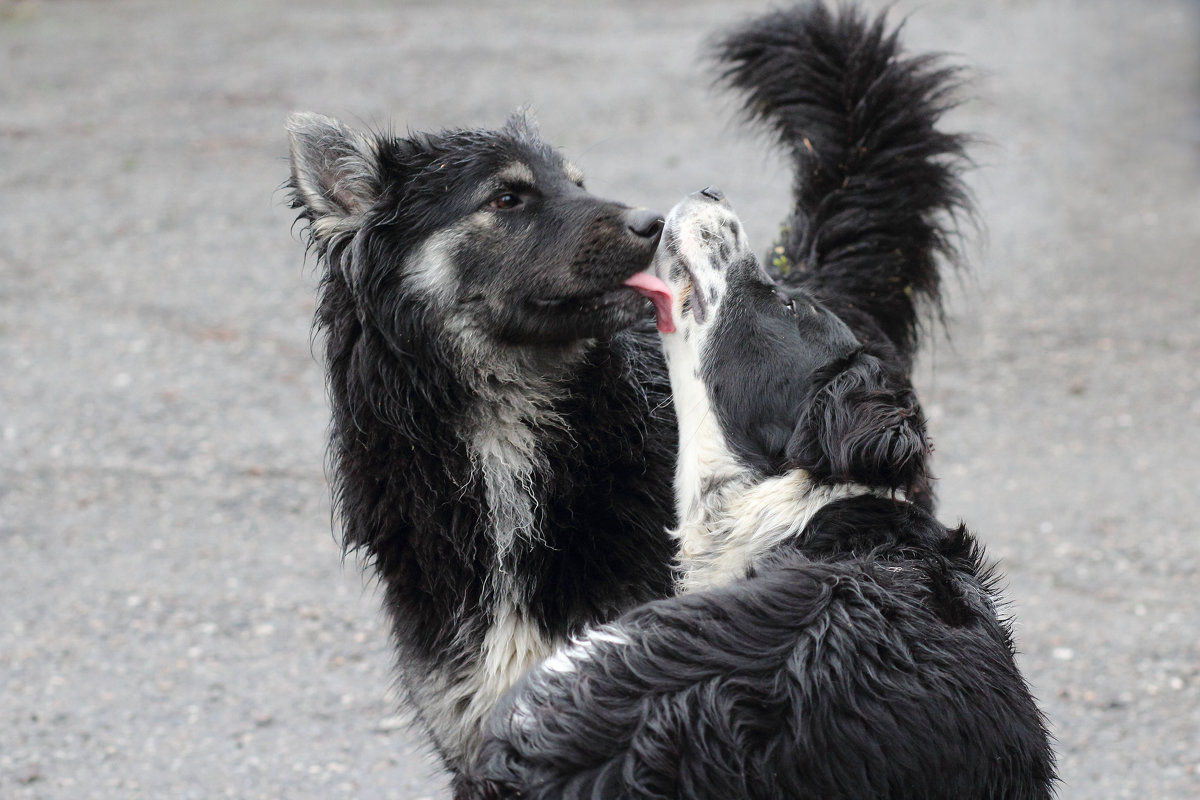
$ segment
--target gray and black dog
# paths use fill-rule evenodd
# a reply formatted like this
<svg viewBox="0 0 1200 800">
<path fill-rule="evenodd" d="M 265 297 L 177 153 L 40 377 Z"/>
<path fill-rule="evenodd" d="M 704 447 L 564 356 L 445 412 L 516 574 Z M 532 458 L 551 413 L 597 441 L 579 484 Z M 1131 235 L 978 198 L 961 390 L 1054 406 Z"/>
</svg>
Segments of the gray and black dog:
<svg viewBox="0 0 1200 800">
<path fill-rule="evenodd" d="M 933 125 L 950 100 L 954 75 L 928 58 L 903 57 L 884 20 L 810 4 L 762 17 L 720 39 L 716 51 L 727 81 L 745 94 L 750 113 L 770 124 L 794 155 L 798 188 L 793 217 L 767 268 L 753 255 L 739 220 L 714 187 L 687 197 L 669 214 L 653 269 L 629 281 L 654 301 L 678 418 L 680 450 L 675 482 L 680 595 L 647 604 L 579 638 L 529 673 L 499 705 L 461 798 L 729 798 L 855 800 L 1043 799 L 1052 796 L 1056 769 L 1045 722 L 1015 662 L 1010 628 L 979 544 L 964 527 L 946 527 L 932 515 L 929 439 L 910 377 L 918 300 L 937 298 L 937 256 L 949 253 L 939 214 L 966 210 L 959 178 L 962 139 L 938 133 Z"/>
<path fill-rule="evenodd" d="M 330 472 L 345 548 L 362 553 L 382 583 L 405 701 L 453 773 L 471 759 L 492 706 L 524 671 L 589 626 L 672 591 L 671 490 L 676 434 L 665 368 L 645 299 L 623 282 L 649 265 L 661 235 L 662 215 L 598 198 L 583 189 L 580 171 L 540 139 L 519 115 L 500 130 L 458 130 L 401 137 L 358 132 L 324 116 L 298 113 L 288 120 L 292 149 L 291 196 L 322 270 L 316 326 L 322 334 L 331 408 Z"/>
</svg>

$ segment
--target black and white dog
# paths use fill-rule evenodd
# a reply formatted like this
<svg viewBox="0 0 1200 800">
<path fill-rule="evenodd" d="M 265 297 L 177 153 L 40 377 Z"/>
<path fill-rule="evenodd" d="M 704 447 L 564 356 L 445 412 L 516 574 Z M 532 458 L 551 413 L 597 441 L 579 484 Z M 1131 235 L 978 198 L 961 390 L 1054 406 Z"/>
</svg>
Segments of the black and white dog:
<svg viewBox="0 0 1200 800">
<path fill-rule="evenodd" d="M 740 223 L 714 188 L 686 198 L 668 217 L 653 271 L 629 281 L 655 302 L 681 436 L 676 488 L 681 595 L 647 604 L 586 634 L 530 672 L 499 705 L 462 798 L 1046 798 L 1052 794 L 1056 771 L 1044 721 L 1014 661 L 1010 631 L 979 547 L 966 528 L 946 528 L 933 515 L 924 418 L 909 381 L 919 298 L 937 298 L 936 259 L 948 246 L 937 214 L 965 207 L 957 174 L 962 142 L 932 128 L 948 100 L 953 75 L 927 58 L 904 58 L 882 19 L 869 23 L 851 9 L 834 16 L 815 4 L 762 17 L 717 44 L 727 81 L 746 93 L 749 112 L 771 125 L 794 154 L 799 186 L 793 215 L 769 272 L 752 256 Z"/>
<path fill-rule="evenodd" d="M 585 191 L 579 171 L 516 117 L 502 130 L 459 130 L 402 137 L 364 134 L 318 114 L 296 114 L 288 120 L 292 149 L 291 194 L 323 271 L 316 324 L 323 335 L 332 416 L 330 458 L 335 504 L 346 548 L 363 552 L 381 581 L 398 655 L 400 682 L 408 703 L 451 771 L 459 771 L 475 751 L 483 723 L 498 699 L 523 672 L 590 625 L 608 620 L 638 603 L 673 593 L 672 492 L 676 433 L 666 373 L 645 300 L 623 281 L 649 265 L 659 239 L 662 215 L 597 198 Z"/>
<path fill-rule="evenodd" d="M 584 636 L 531 671 L 496 710 L 468 797 L 573 798 L 1046 798 L 1052 795 L 1054 764 L 1044 721 L 1015 663 L 1009 625 L 998 615 L 994 579 L 966 528 L 947 528 L 902 493 L 924 477 L 929 450 L 921 411 L 906 377 L 869 349 L 830 308 L 802 289 L 782 293 L 748 248 L 739 222 L 711 188 L 686 199 L 669 215 L 655 274 L 638 282 L 656 295 L 682 439 L 676 485 L 680 516 L 681 596 L 648 604 Z"/>
</svg>

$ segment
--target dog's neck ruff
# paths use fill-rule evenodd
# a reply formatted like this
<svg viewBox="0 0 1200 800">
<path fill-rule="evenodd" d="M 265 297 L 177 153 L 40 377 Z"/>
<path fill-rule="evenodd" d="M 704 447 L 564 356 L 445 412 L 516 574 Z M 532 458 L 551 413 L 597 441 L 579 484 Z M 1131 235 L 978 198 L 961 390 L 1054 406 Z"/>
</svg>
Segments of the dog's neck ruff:
<svg viewBox="0 0 1200 800">
<path fill-rule="evenodd" d="M 475 391 L 469 431 L 465 431 L 474 479 L 482 482 L 487 510 L 487 534 L 493 544 L 495 561 L 484 592 L 493 620 L 485 633 L 479 658 L 432 702 L 446 709 L 445 719 L 461 718 L 468 723 L 449 730 L 463 736 L 453 744 L 457 752 L 474 753 L 486 718 L 505 691 L 528 669 L 552 653 L 563 642 L 540 631 L 527 606 L 530 588 L 526 583 L 527 570 L 518 563 L 533 549 L 545 544 L 543 524 L 539 514 L 537 484 L 550 469 L 542 442 L 547 428 L 570 434 L 569 424 L 555 409 L 564 392 L 560 383 L 542 373 L 564 373 L 585 357 L 587 344 L 583 343 L 550 359 L 556 363 L 537 365 L 528 363 L 517 350 L 501 352 L 501 348 L 479 343 L 475 349 L 493 354 L 490 364 L 478 361 L 460 364 L 461 374 L 472 377 L 471 388 Z"/>
<path fill-rule="evenodd" d="M 539 473 L 547 469 L 544 453 L 539 445 L 539 432 L 547 428 L 567 429 L 566 422 L 552 409 L 557 394 L 548 385 L 514 384 L 505 386 L 493 386 L 481 393 L 474 411 L 473 429 L 468 437 L 470 458 L 477 476 L 484 484 L 489 514 L 489 526 L 501 572 L 513 549 L 520 544 L 539 542 L 542 537 L 537 525 L 534 484 Z"/>
<path fill-rule="evenodd" d="M 711 484 L 674 533 L 679 542 L 680 590 L 689 592 L 720 586 L 744 577 L 761 557 L 791 539 L 801 536 L 809 523 L 820 510 L 833 503 L 851 498 L 869 496 L 892 497 L 891 492 L 853 483 L 824 485 L 814 483 L 806 471 L 797 469 L 778 476 L 759 480 L 747 473 L 719 484 Z"/>
</svg>

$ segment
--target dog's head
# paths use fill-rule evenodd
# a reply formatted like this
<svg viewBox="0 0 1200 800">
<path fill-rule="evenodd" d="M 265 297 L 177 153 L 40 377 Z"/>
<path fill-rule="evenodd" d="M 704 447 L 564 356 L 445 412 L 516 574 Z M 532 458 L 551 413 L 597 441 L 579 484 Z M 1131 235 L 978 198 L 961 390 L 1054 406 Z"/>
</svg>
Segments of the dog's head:
<svg viewBox="0 0 1200 800">
<path fill-rule="evenodd" d="M 291 199 L 308 227 L 311 243 L 328 265 L 333 280 L 345 280 L 358 314 L 384 330 L 409 311 L 427 321 L 505 344 L 560 344 L 613 334 L 645 314 L 645 301 L 621 282 L 650 263 L 661 229 L 661 215 L 595 197 L 584 189 L 581 172 L 539 139 L 519 116 L 499 130 L 459 130 L 402 137 L 362 133 L 316 114 L 295 114 L 287 120 L 291 139 Z"/>
<path fill-rule="evenodd" d="M 675 377 L 693 375 L 702 386 L 704 396 L 691 402 L 685 397 L 675 397 L 683 437 L 694 414 L 714 413 L 726 448 L 739 463 L 763 475 L 774 475 L 792 469 L 805 469 L 819 483 L 856 483 L 885 489 L 906 489 L 924 482 L 929 449 L 923 415 L 907 378 L 867 352 L 848 327 L 814 297 L 799 289 L 783 289 L 772 282 L 751 250 L 741 225 L 719 191 L 710 188 L 686 197 L 669 214 L 651 275 L 641 275 L 630 281 L 655 301 L 665 351 L 675 386 L 687 385 Z"/>
</svg>

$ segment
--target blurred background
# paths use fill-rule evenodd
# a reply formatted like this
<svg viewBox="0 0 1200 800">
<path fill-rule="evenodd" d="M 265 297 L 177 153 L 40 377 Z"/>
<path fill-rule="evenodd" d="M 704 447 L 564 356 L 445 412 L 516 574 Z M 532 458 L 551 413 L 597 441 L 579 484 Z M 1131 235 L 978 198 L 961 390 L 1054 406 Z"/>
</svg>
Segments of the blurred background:
<svg viewBox="0 0 1200 800">
<path fill-rule="evenodd" d="M 279 188 L 288 171 L 283 120 L 290 110 L 316 110 L 356 124 L 404 130 L 499 125 L 516 107 L 529 105 L 544 134 L 585 170 L 592 192 L 662 209 L 710 182 L 723 188 L 764 253 L 785 213 L 789 183 L 781 158 L 733 122 L 731 102 L 714 94 L 698 49 L 709 33 L 768 7 L 768 2 L 615 0 L 583 4 L 276 0 L 155 3 L 130 0 L 0 0 L 0 796 L 7 798 L 445 798 L 444 780 L 399 715 L 375 588 L 340 551 L 332 531 L 323 462 L 327 408 L 310 325 L 316 279 Z M 947 329 L 928 345 L 917 376 L 936 440 L 942 518 L 969 523 L 1002 566 L 1023 667 L 1057 735 L 1064 798 L 1191 798 L 1200 796 L 1200 244 L 1200 5 L 1192 0 L 899 0 L 909 49 L 944 51 L 976 72 L 969 99 L 945 126 L 983 136 L 971 178 L 985 230 L 965 238 L 971 270 L 953 283 Z"/>
</svg>

